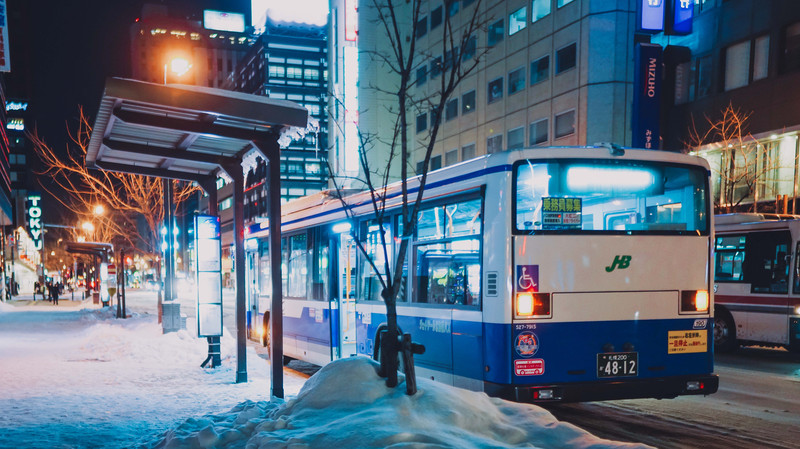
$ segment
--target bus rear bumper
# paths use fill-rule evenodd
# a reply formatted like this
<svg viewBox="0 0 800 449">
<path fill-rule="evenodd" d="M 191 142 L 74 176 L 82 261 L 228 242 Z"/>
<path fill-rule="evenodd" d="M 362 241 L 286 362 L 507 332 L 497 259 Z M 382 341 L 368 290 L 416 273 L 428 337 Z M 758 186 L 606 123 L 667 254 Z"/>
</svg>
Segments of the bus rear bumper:
<svg viewBox="0 0 800 449">
<path fill-rule="evenodd" d="M 684 395 L 707 395 L 715 393 L 718 389 L 719 379 L 714 373 L 705 375 L 681 376 L 647 379 L 633 379 L 529 386 L 509 385 L 501 385 L 488 382 L 484 382 L 485 391 L 488 395 L 518 402 L 531 403 L 578 402 L 646 398 L 666 399 Z"/>
</svg>

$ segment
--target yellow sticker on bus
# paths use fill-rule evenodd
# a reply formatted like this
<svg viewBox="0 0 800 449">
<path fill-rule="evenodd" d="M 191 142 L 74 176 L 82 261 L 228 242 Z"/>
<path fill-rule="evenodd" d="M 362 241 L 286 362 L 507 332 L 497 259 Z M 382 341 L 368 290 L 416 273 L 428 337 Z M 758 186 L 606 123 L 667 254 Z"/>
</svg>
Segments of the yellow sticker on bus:
<svg viewBox="0 0 800 449">
<path fill-rule="evenodd" d="M 682 330 L 678 331 L 668 331 L 668 354 L 699 353 L 708 352 L 708 345 L 707 330 Z"/>
</svg>

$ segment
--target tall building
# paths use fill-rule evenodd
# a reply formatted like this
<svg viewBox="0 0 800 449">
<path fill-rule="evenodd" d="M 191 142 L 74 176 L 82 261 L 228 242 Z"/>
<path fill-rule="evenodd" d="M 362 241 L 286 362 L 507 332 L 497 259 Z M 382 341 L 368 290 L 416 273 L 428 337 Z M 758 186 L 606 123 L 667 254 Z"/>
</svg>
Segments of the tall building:
<svg viewBox="0 0 800 449">
<path fill-rule="evenodd" d="M 414 72 L 415 87 L 411 93 L 418 100 L 429 98 L 438 90 L 442 67 L 449 64 L 450 55 L 442 54 L 443 29 L 447 20 L 458 37 L 464 30 L 475 8 L 479 8 L 478 18 L 487 25 L 473 33 L 461 64 L 470 64 L 477 55 L 481 58 L 476 70 L 461 82 L 443 111 L 442 124 L 430 164 L 432 169 L 502 150 L 540 145 L 582 145 L 605 141 L 629 146 L 631 134 L 636 6 L 636 0 L 523 0 L 447 1 L 430 0 L 423 3 L 414 38 L 420 61 Z M 360 129 L 380 133 L 391 132 L 396 112 L 384 107 L 391 100 L 392 74 L 376 54 L 390 55 L 392 50 L 373 8 L 360 8 L 358 12 L 358 117 Z M 424 105 L 417 110 L 407 111 L 410 133 L 417 146 L 412 164 L 420 169 L 424 154 L 419 140 L 425 140 L 435 117 Z M 332 3 L 335 36 L 342 37 L 351 25 L 346 21 L 353 16 L 347 0 Z M 337 53 L 332 70 L 336 83 L 342 75 L 346 78 L 350 66 Z M 405 8 L 399 21 L 411 32 L 410 12 Z M 347 39 L 338 42 L 339 51 L 345 55 Z M 343 102 L 349 101 L 345 91 Z"/>
<path fill-rule="evenodd" d="M 307 108 L 310 116 L 319 123 L 319 131 L 293 141 L 281 151 L 281 197 L 284 202 L 318 192 L 326 188 L 328 184 L 327 164 L 328 132 L 327 96 L 328 86 L 328 53 L 327 30 L 325 26 L 293 22 L 283 22 L 268 18 L 263 32 L 241 61 L 229 87 L 237 91 L 280 99 L 290 100 Z M 266 167 L 263 161 L 254 164 L 246 178 L 246 219 L 266 215 L 265 192 Z"/>
<path fill-rule="evenodd" d="M 751 211 L 755 202 L 759 202 L 758 211 L 798 212 L 800 206 L 795 198 L 798 194 L 800 146 L 800 8 L 797 1 L 789 0 L 760 1 L 752 0 L 704 0 L 695 2 L 692 31 L 684 36 L 655 35 L 652 40 L 665 48 L 665 95 L 662 101 L 666 111 L 664 149 L 679 150 L 690 145 L 711 164 L 716 202 L 726 210 Z M 726 139 L 714 132 L 700 145 L 693 134 L 705 135 L 711 122 L 722 123 L 723 111 L 738 112 L 736 120 L 747 117 L 742 133 L 735 132 Z M 776 206 L 776 199 L 784 194 L 791 198 L 785 211 L 782 204 Z M 733 130 L 734 120 L 729 113 L 727 125 Z"/>
<path fill-rule="evenodd" d="M 238 61 L 253 43 L 253 35 L 246 32 L 243 14 L 212 11 L 205 11 L 203 22 L 170 16 L 167 6 L 151 4 L 144 4 L 141 16 L 130 26 L 132 78 L 157 83 L 177 83 L 219 88 L 235 70 Z"/>
</svg>

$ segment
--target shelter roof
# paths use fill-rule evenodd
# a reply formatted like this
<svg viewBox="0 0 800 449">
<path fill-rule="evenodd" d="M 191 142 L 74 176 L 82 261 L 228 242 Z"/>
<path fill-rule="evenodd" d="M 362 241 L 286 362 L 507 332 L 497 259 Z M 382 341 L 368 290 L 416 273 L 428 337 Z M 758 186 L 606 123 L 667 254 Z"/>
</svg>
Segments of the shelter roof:
<svg viewBox="0 0 800 449">
<path fill-rule="evenodd" d="M 308 112 L 304 107 L 292 102 L 219 89 L 182 85 L 165 85 L 120 78 L 108 78 L 86 154 L 87 167 L 175 179 L 194 180 L 201 176 L 216 175 L 220 166 L 241 160 L 243 156 L 254 148 L 253 142 L 274 141 L 284 127 L 303 127 L 307 126 Z"/>
</svg>

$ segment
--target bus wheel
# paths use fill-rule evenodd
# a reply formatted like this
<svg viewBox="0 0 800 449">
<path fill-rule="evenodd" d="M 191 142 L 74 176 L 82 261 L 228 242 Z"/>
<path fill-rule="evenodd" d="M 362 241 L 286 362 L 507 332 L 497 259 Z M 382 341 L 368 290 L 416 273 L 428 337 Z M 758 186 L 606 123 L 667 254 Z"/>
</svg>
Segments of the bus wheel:
<svg viewBox="0 0 800 449">
<path fill-rule="evenodd" d="M 715 313 L 714 330 L 713 330 L 715 350 L 720 353 L 733 351 L 739 346 L 736 338 L 736 331 L 734 321 L 730 313 L 724 310 L 716 310 Z"/>
</svg>

